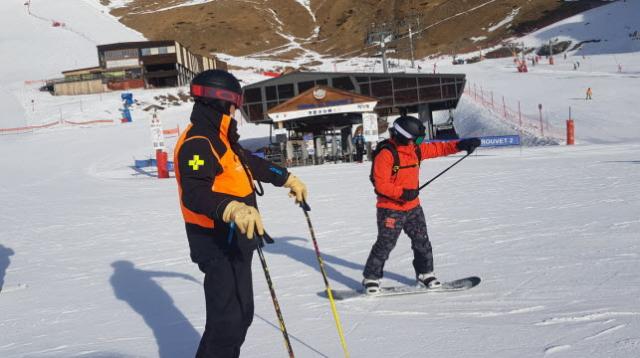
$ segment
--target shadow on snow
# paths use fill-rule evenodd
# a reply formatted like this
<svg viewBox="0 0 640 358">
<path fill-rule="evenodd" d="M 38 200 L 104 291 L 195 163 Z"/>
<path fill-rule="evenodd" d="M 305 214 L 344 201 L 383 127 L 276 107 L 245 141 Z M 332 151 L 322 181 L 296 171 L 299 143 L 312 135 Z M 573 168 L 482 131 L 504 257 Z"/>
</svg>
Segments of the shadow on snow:
<svg viewBox="0 0 640 358">
<path fill-rule="evenodd" d="M 11 249 L 0 244 L 0 291 L 1 291 L 4 284 L 4 279 L 6 271 L 6 270 L 10 264 L 10 256 L 14 255 L 14 251 Z"/>
<path fill-rule="evenodd" d="M 280 238 L 274 238 L 275 244 L 265 246 L 264 250 L 271 254 L 286 255 L 320 272 L 315 251 L 313 247 L 307 248 L 292 243 L 295 241 L 307 242 L 307 239 L 292 237 L 282 237 Z M 358 271 L 360 276 L 364 268 L 364 264 L 359 264 L 331 255 L 321 252 L 325 270 L 329 280 L 343 284 L 347 287 L 355 290 L 361 288 L 361 278 L 355 279 L 345 275 L 333 267 L 340 266 Z M 385 271 L 384 274 L 385 278 L 394 280 L 405 285 L 413 285 L 415 280 L 393 272 Z"/>
<path fill-rule="evenodd" d="M 145 322 L 153 332 L 158 346 L 158 356 L 162 358 L 194 356 L 201 336 L 175 305 L 172 298 L 154 279 L 159 278 L 178 278 L 192 281 L 200 285 L 199 281 L 189 275 L 180 273 L 159 271 L 148 271 L 136 268 L 131 261 L 115 261 L 110 265 L 115 269 L 110 280 L 115 296 L 120 300 L 124 301 L 137 313 L 143 318 Z"/>
</svg>

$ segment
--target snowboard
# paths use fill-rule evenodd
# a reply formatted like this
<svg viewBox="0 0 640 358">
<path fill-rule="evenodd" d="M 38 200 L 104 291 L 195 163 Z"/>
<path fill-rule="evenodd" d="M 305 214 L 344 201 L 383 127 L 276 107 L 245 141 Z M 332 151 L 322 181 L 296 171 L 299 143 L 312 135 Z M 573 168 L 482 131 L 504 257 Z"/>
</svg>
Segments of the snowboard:
<svg viewBox="0 0 640 358">
<path fill-rule="evenodd" d="M 335 300 L 346 300 L 356 298 L 375 298 L 393 296 L 430 293 L 436 293 L 461 291 L 470 289 L 476 286 L 481 282 L 481 278 L 476 276 L 472 276 L 451 281 L 443 282 L 441 286 L 436 288 L 426 288 L 418 286 L 393 286 L 381 287 L 380 293 L 368 295 L 362 289 L 356 290 L 332 290 L 332 295 Z M 328 299 L 327 291 L 322 291 L 317 294 Z"/>
</svg>

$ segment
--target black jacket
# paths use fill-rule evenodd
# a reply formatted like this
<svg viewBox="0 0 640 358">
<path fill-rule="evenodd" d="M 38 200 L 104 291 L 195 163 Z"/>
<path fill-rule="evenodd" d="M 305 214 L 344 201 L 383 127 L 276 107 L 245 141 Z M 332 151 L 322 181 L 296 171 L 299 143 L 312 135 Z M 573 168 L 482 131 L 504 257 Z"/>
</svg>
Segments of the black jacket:
<svg viewBox="0 0 640 358">
<path fill-rule="evenodd" d="M 204 215 L 213 220 L 214 224 L 213 229 L 190 223 L 185 224 L 191 252 L 191 257 L 194 262 L 205 262 L 214 259 L 225 251 L 235 246 L 239 247 L 243 250 L 253 250 L 258 240 L 239 240 L 234 237 L 229 241 L 229 232 L 230 226 L 222 221 L 222 214 L 228 203 L 234 200 L 257 207 L 255 190 L 251 190 L 250 194 L 241 197 L 222 193 L 216 185 L 216 178 L 222 174 L 224 169 L 219 161 L 229 149 L 221 139 L 222 114 L 203 104 L 196 102 L 191 115 L 191 126 L 184 135 L 184 143 L 176 154 L 176 164 L 180 173 L 181 195 L 182 205 L 196 213 Z M 237 132 L 236 121 L 232 119 L 228 128 L 226 137 L 230 144 L 230 148 L 245 168 L 245 172 L 256 180 L 280 186 L 284 185 L 289 174 L 286 169 L 256 156 L 240 146 Z M 198 156 L 198 170 L 193 170 L 194 156 Z M 197 139 L 187 140 L 193 137 L 203 137 L 207 139 Z M 211 145 L 218 156 L 212 154 Z"/>
</svg>

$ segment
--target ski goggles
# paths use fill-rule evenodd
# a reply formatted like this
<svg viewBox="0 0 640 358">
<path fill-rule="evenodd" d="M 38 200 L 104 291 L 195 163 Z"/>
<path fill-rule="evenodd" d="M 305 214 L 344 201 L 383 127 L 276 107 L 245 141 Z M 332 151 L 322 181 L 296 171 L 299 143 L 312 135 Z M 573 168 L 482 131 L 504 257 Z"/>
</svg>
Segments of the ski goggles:
<svg viewBox="0 0 640 358">
<path fill-rule="evenodd" d="M 405 137 L 405 138 L 414 140 L 415 144 L 419 145 L 423 143 L 425 140 L 426 135 L 423 135 L 416 137 L 413 136 L 396 123 L 393 126 L 394 129 Z"/>
<path fill-rule="evenodd" d="M 243 103 L 243 95 L 228 90 L 217 88 L 209 87 L 198 85 L 193 84 L 190 88 L 192 96 L 197 97 L 202 97 L 222 100 L 233 103 L 236 108 L 240 108 Z"/>
</svg>

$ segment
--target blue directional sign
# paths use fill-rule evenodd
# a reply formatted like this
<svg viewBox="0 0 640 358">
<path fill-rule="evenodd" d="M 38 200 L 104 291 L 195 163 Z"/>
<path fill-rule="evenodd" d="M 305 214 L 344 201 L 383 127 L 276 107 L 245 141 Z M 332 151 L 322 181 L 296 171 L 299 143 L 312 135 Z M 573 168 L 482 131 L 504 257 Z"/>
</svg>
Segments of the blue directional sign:
<svg viewBox="0 0 640 358">
<path fill-rule="evenodd" d="M 507 136 L 492 136 L 480 137 L 481 141 L 481 147 L 490 147 L 509 146 L 513 146 L 520 145 L 520 135 L 509 135 Z"/>
</svg>

